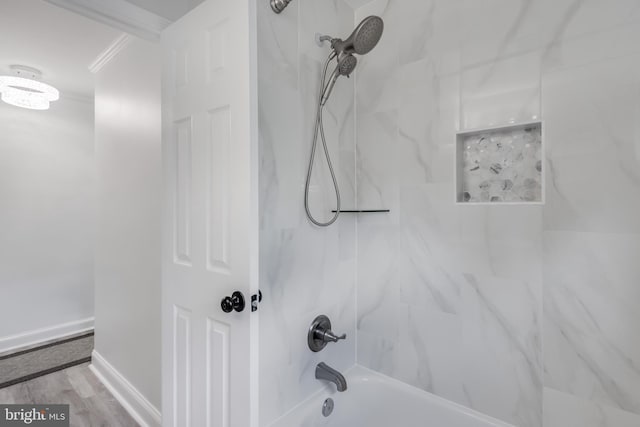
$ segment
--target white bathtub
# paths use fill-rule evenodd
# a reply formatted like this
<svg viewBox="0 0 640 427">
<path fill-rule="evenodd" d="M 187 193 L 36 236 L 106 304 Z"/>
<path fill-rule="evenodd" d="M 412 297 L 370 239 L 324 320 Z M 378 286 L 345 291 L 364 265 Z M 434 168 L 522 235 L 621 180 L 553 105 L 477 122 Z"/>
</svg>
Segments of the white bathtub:
<svg viewBox="0 0 640 427">
<path fill-rule="evenodd" d="M 493 419 L 464 407 L 359 366 L 355 366 L 345 373 L 348 385 L 347 392 L 337 393 L 334 386 L 327 387 L 273 423 L 268 427 L 317 427 L 321 426 L 336 427 L 514 427 L 509 424 Z M 334 400 L 334 410 L 326 419 L 322 414 L 323 402 L 329 397 Z"/>
</svg>

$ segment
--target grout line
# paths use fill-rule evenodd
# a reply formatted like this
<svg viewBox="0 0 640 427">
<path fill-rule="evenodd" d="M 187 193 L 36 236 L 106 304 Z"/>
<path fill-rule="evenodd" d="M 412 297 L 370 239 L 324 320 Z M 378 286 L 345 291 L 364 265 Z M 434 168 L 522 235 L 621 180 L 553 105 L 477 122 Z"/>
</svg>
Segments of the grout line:
<svg viewBox="0 0 640 427">
<path fill-rule="evenodd" d="M 354 254 L 355 258 L 354 267 L 354 340 L 355 347 L 354 352 L 354 362 L 358 364 L 358 341 L 359 337 L 358 330 L 358 300 L 359 278 L 359 217 L 355 215 L 354 222 Z M 358 71 L 356 70 L 353 82 L 354 83 L 353 98 L 354 121 L 353 134 L 354 140 L 353 144 L 354 154 L 354 203 L 355 209 L 359 209 L 358 186 L 358 153 L 357 149 L 358 145 L 358 99 L 357 95 L 358 91 Z M 354 25 L 357 25 L 357 11 L 353 10 Z"/>
</svg>

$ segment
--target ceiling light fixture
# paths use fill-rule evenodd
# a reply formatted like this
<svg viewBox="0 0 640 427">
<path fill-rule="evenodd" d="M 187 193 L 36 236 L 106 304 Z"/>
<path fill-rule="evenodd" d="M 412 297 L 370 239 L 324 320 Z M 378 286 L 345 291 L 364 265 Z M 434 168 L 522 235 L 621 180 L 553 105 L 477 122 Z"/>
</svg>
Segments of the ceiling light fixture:
<svg viewBox="0 0 640 427">
<path fill-rule="evenodd" d="M 56 88 L 36 80 L 41 77 L 41 72 L 36 69 L 24 66 L 13 65 L 9 68 L 16 74 L 12 76 L 0 76 L 0 99 L 8 104 L 24 108 L 39 110 L 48 110 L 51 102 L 59 99 L 59 92 Z"/>
</svg>

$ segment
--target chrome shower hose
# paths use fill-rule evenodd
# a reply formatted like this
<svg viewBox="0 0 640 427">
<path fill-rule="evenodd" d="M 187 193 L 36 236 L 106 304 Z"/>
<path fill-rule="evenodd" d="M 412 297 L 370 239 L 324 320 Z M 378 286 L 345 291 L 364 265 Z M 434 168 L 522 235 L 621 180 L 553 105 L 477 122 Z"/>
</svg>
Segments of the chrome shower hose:
<svg viewBox="0 0 640 427">
<path fill-rule="evenodd" d="M 304 204 L 307 216 L 312 223 L 320 227 L 326 227 L 331 225 L 339 218 L 341 206 L 341 201 L 339 188 L 330 156 L 327 146 L 323 123 L 323 113 L 324 105 L 322 101 L 329 86 L 329 84 L 326 80 L 327 71 L 331 60 L 335 58 L 335 54 L 333 52 L 328 58 L 324 67 L 320 82 L 320 90 L 318 99 L 317 110 L 314 132 L 313 136 L 312 147 L 306 179 Z M 322 142 L 324 152 L 334 186 L 337 204 L 335 215 L 327 222 L 323 222 L 316 220 L 310 210 L 309 203 L 309 194 L 311 178 L 318 140 L 318 134 Z"/>
</svg>

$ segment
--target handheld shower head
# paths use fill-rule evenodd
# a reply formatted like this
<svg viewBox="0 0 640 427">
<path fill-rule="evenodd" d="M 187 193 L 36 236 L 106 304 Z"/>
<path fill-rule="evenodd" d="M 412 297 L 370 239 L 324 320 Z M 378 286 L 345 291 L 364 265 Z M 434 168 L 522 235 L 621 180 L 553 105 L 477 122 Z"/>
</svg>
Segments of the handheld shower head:
<svg viewBox="0 0 640 427">
<path fill-rule="evenodd" d="M 367 54 L 377 45 L 381 38 L 384 28 L 384 23 L 381 17 L 375 16 L 369 16 L 360 22 L 360 23 L 352 33 L 346 40 L 336 39 L 332 39 L 332 46 L 338 54 L 345 53 L 349 54 L 354 53 L 361 55 Z"/>
<path fill-rule="evenodd" d="M 349 76 L 355 69 L 357 65 L 357 60 L 354 54 L 363 55 L 369 53 L 377 44 L 381 38 L 384 26 L 383 20 L 376 16 L 369 16 L 362 21 L 345 41 L 324 35 L 316 34 L 316 41 L 320 47 L 326 40 L 331 43 L 332 50 L 325 63 L 321 77 L 318 104 L 311 153 L 306 178 L 304 203 L 307 216 L 311 222 L 317 226 L 324 227 L 331 225 L 337 220 L 341 210 L 341 201 L 339 188 L 329 153 L 325 136 L 323 121 L 323 109 L 330 96 L 339 76 Z M 318 140 L 318 136 L 320 136 L 334 187 L 336 198 L 336 209 L 332 218 L 324 223 L 314 218 L 309 206 L 309 196 L 311 179 Z M 328 81 L 326 80 L 328 68 L 333 59 L 337 59 L 337 65 Z"/>
<path fill-rule="evenodd" d="M 347 54 L 339 58 L 337 68 L 336 70 L 339 75 L 348 76 L 353 72 L 356 67 L 357 63 L 356 57 L 351 54 Z"/>
<path fill-rule="evenodd" d="M 351 54 L 346 54 L 338 59 L 338 63 L 330 79 L 329 83 L 324 90 L 321 99 L 321 105 L 324 106 L 328 100 L 334 87 L 337 80 L 341 75 L 349 77 L 356 67 L 357 63 L 356 57 Z"/>
</svg>

